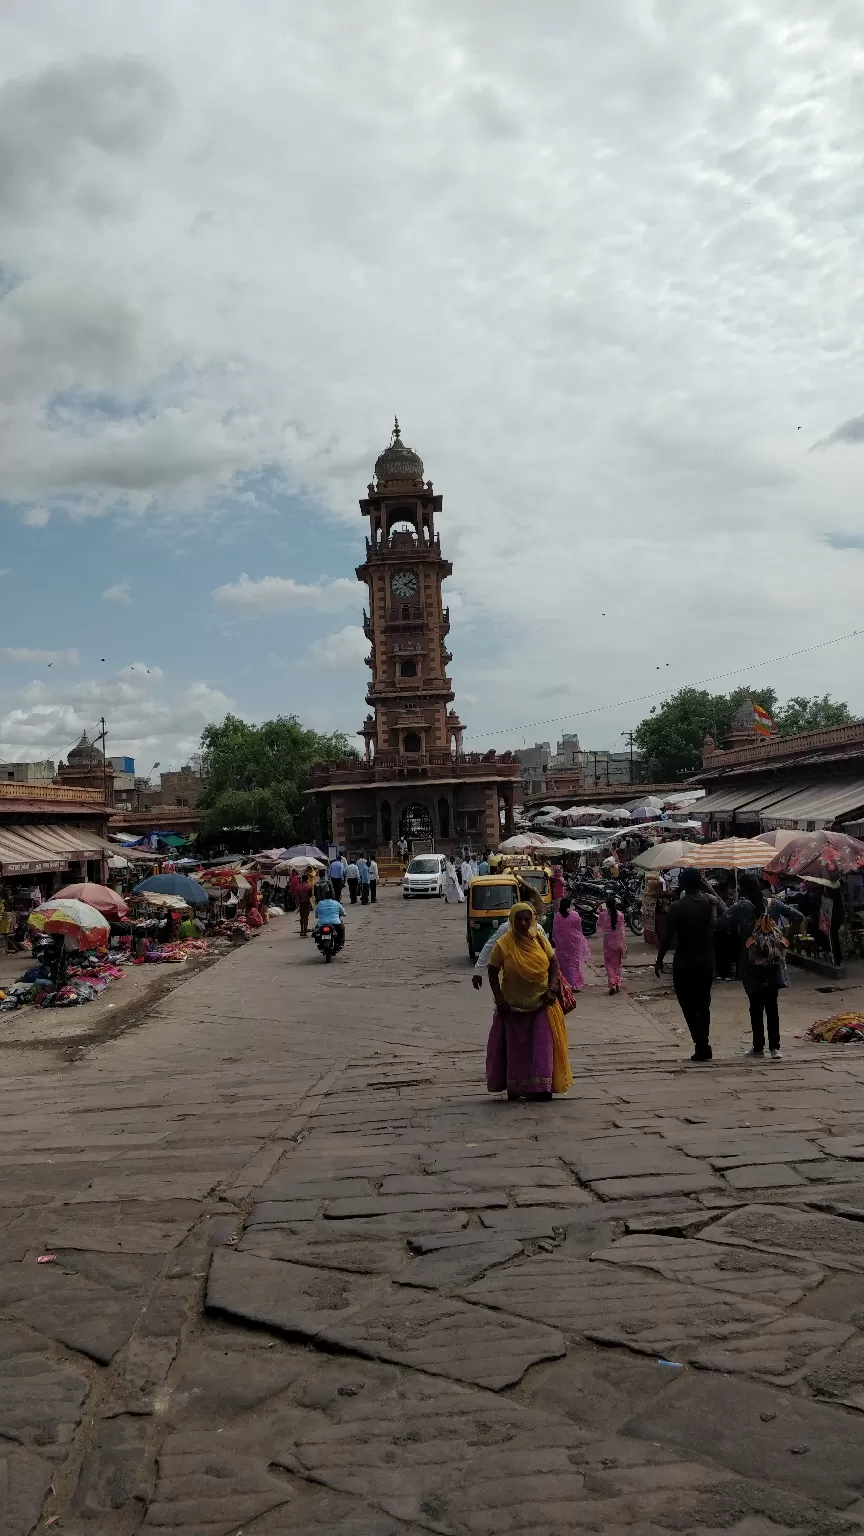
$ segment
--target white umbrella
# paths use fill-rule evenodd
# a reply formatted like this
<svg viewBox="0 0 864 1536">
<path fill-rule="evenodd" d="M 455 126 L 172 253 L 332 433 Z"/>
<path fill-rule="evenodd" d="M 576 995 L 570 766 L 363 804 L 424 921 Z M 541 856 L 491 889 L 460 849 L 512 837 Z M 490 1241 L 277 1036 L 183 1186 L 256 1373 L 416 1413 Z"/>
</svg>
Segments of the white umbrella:
<svg viewBox="0 0 864 1536">
<path fill-rule="evenodd" d="M 549 839 L 535 834 L 519 834 L 499 843 L 498 852 L 529 852 L 536 849 L 548 849 L 550 845 Z"/>
<path fill-rule="evenodd" d="M 633 866 L 643 870 L 666 870 L 681 867 L 685 853 L 694 846 L 688 842 L 676 840 L 666 843 L 660 843 L 642 852 L 631 861 Z"/>
</svg>

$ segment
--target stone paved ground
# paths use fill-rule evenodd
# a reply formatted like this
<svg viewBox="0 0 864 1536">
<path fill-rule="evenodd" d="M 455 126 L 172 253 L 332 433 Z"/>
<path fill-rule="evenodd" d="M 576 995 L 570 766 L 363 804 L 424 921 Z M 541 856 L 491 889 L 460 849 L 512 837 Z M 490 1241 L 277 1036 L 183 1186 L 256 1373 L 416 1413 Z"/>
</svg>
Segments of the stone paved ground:
<svg viewBox="0 0 864 1536">
<path fill-rule="evenodd" d="M 570 1023 L 575 1090 L 547 1107 L 487 1098 L 481 1076 L 490 994 L 471 991 L 460 910 L 403 902 L 390 890 L 378 908 L 352 912 L 350 950 L 329 968 L 286 922 L 178 989 L 136 1027 L 75 1061 L 14 1059 L 0 1091 L 0 1534 L 50 1528 L 95 1536 L 281 1536 L 286 1533 L 380 1536 L 691 1532 L 762 1536 L 859 1530 L 864 1526 L 864 1055 L 794 1044 L 786 1062 L 749 1067 L 729 1051 L 710 1068 L 690 1068 L 670 1027 L 624 996 L 610 1000 L 593 979 Z"/>
</svg>

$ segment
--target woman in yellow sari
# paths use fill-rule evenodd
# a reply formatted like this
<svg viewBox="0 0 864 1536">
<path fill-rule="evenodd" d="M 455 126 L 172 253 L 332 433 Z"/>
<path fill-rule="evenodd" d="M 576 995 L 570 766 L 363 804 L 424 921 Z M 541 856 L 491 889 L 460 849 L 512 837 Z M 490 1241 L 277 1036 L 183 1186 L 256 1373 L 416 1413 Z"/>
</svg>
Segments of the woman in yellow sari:
<svg viewBox="0 0 864 1536">
<path fill-rule="evenodd" d="M 509 1097 L 548 1101 L 554 1092 L 566 1092 L 573 1080 L 569 1062 L 566 1024 L 557 994 L 558 968 L 553 950 L 544 933 L 536 925 L 534 908 L 530 902 L 517 902 L 509 913 L 509 928 L 497 941 L 490 954 L 488 977 L 496 1006 L 487 1047 L 486 1076 L 488 1092 L 507 1092 Z"/>
</svg>

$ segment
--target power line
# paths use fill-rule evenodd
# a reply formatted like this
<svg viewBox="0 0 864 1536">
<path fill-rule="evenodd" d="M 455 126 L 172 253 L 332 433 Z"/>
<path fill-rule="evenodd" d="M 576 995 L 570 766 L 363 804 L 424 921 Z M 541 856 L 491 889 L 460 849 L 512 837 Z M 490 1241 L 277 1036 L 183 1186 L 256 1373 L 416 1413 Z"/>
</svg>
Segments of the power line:
<svg viewBox="0 0 864 1536">
<path fill-rule="evenodd" d="M 661 689 L 611 703 L 592 706 L 557 717 L 548 717 L 494 730 L 467 732 L 467 737 L 508 735 L 542 726 L 566 722 L 648 701 L 666 694 L 669 689 Z M 755 668 L 771 666 L 790 659 L 841 643 L 864 633 L 857 629 L 843 635 L 767 659 L 749 663 L 725 671 L 712 674 L 695 682 L 680 684 L 679 687 L 696 687 L 751 671 Z"/>
</svg>

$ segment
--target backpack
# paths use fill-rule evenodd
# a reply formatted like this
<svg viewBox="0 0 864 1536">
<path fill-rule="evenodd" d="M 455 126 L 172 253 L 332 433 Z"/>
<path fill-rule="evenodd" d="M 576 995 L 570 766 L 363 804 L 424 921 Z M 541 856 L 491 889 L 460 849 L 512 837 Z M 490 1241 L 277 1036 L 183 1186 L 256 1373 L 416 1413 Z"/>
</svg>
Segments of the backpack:
<svg viewBox="0 0 864 1536">
<path fill-rule="evenodd" d="M 750 963 L 761 968 L 773 967 L 781 963 L 788 944 L 774 920 L 766 912 L 757 918 L 753 931 L 745 943 Z"/>
</svg>

